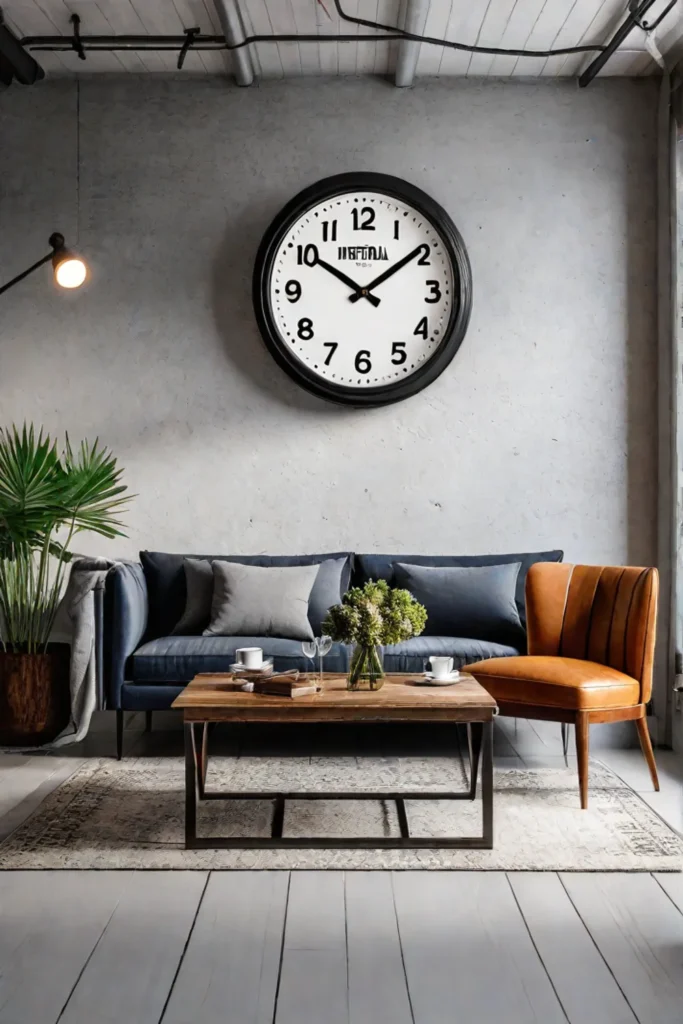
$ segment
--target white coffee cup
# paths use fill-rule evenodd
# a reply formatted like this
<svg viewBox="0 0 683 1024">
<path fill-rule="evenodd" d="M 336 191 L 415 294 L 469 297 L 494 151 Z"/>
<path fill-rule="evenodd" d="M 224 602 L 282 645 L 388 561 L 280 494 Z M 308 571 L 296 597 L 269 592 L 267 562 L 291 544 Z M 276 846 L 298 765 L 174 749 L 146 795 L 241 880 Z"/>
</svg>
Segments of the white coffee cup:
<svg viewBox="0 0 683 1024">
<path fill-rule="evenodd" d="M 246 647 L 244 648 L 236 649 L 235 653 L 236 661 L 245 667 L 244 668 L 253 670 L 261 668 L 263 663 L 263 650 L 258 647 Z"/>
<path fill-rule="evenodd" d="M 442 656 L 431 656 L 429 660 L 434 678 L 443 678 L 452 674 L 454 661 L 452 657 Z"/>
</svg>

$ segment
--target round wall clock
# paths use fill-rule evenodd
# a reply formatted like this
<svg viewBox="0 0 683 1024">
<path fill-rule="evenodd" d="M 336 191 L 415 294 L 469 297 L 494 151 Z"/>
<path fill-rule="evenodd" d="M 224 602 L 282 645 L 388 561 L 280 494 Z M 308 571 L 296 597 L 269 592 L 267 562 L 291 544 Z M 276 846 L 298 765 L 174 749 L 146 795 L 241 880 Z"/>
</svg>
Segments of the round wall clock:
<svg viewBox="0 0 683 1024">
<path fill-rule="evenodd" d="M 327 178 L 301 192 L 279 213 L 264 236 L 255 262 L 253 300 L 259 327 L 268 348 L 281 367 L 304 388 L 325 399 L 357 406 L 378 406 L 408 398 L 434 381 L 447 367 L 460 346 L 468 324 L 472 293 L 471 269 L 462 237 L 446 212 L 424 192 L 398 178 L 374 173 L 349 173 Z"/>
</svg>

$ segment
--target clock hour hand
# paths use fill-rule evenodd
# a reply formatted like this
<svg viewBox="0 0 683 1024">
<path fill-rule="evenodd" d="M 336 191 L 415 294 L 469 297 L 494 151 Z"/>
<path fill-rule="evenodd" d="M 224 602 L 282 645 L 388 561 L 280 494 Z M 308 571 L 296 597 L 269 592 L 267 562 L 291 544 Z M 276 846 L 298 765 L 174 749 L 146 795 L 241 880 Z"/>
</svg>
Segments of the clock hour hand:
<svg viewBox="0 0 683 1024">
<path fill-rule="evenodd" d="M 367 290 L 363 290 L 360 286 L 344 273 L 325 261 L 318 258 L 315 265 L 320 266 L 328 272 L 353 289 L 355 294 L 352 298 L 352 302 L 364 297 L 376 307 L 380 304 L 380 300 L 374 296 L 367 293 Z"/>
<path fill-rule="evenodd" d="M 391 267 L 380 275 L 364 288 L 357 291 L 354 295 L 350 296 L 350 302 L 356 302 L 364 295 L 369 298 L 373 298 L 369 294 L 374 288 L 385 281 L 412 260 L 426 248 L 428 250 L 426 243 L 422 243 Z"/>
</svg>

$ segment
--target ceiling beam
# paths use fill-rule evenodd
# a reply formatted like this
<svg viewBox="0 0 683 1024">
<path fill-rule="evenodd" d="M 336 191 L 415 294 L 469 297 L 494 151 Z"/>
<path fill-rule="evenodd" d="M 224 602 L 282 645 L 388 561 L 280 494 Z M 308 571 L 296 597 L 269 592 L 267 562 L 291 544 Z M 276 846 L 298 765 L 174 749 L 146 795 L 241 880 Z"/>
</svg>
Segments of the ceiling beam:
<svg viewBox="0 0 683 1024">
<path fill-rule="evenodd" d="M 226 41 L 229 46 L 237 46 L 245 41 L 245 33 L 241 15 L 238 7 L 237 0 L 214 0 L 216 9 Z M 251 55 L 247 46 L 242 46 L 241 48 L 230 50 L 235 79 L 238 86 L 248 86 L 252 84 L 254 79 L 254 73 Z"/>
<path fill-rule="evenodd" d="M 400 87 L 410 87 L 413 83 L 420 51 L 421 43 L 413 40 L 402 39 L 399 46 L 395 75 L 395 86 Z M 405 15 L 403 23 L 403 30 L 413 34 L 420 35 L 424 34 L 428 14 L 430 7 L 430 0 L 406 0 Z"/>
</svg>

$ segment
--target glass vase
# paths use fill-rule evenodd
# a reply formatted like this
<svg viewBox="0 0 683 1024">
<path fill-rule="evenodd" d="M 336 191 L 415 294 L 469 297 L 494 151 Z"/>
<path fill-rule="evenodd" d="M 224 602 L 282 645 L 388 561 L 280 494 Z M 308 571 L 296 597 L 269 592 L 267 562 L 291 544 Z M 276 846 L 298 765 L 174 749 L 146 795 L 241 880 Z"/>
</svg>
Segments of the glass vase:
<svg viewBox="0 0 683 1024">
<path fill-rule="evenodd" d="M 370 645 L 356 644 L 352 655 L 347 683 L 347 689 L 352 690 L 365 689 L 378 690 L 384 685 L 383 648 L 379 645 Z"/>
</svg>

